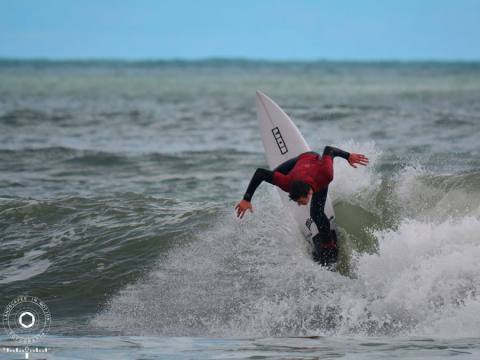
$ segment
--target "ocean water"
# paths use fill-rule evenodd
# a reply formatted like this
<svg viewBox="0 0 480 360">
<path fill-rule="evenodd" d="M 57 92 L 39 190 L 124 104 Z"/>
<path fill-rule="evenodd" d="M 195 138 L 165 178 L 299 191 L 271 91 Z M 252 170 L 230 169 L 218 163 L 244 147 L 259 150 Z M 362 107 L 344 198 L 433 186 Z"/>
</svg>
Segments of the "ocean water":
<svg viewBox="0 0 480 360">
<path fill-rule="evenodd" d="M 74 359 L 321 358 L 339 358 L 472 359 L 480 354 L 480 63 L 280 63 L 216 60 L 197 62 L 90 62 L 0 61 L 0 310 L 21 294 L 43 299 L 53 316 L 48 335 L 38 343 L 51 349 L 48 355 L 31 354 L 31 358 Z M 253 198 L 254 213 L 239 221 L 233 211 L 256 168 L 266 166 L 255 117 L 255 92 L 258 88 L 271 97 L 292 117 L 314 150 L 321 151 L 326 144 L 366 154 L 372 162 L 367 168 L 352 169 L 341 159 L 335 159 L 335 177 L 330 189 L 341 236 L 342 250 L 338 273 L 328 272 L 311 261 L 302 236 L 281 205 L 275 189 L 264 183 Z M 0 345 L 15 346 L 4 333 Z M 0 358 L 14 358 L 2 352 Z"/>
</svg>

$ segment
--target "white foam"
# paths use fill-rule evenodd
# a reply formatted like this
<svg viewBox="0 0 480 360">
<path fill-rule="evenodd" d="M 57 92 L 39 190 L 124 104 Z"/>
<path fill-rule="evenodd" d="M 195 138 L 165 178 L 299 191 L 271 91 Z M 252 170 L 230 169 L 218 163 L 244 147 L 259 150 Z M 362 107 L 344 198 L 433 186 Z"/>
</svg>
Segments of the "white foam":
<svg viewBox="0 0 480 360">
<path fill-rule="evenodd" d="M 461 315 L 465 310 L 465 306 L 477 307 L 480 303 L 477 293 L 480 288 L 480 264 L 477 260 L 480 255 L 480 240 L 478 236 L 480 229 L 479 219 L 469 217 L 458 221 L 447 221 L 440 224 L 424 223 L 413 220 L 406 220 L 395 230 L 376 232 L 380 245 L 379 255 L 362 255 L 358 261 L 358 280 L 363 284 L 365 293 L 371 292 L 373 297 L 366 307 L 370 317 L 380 322 L 394 321 L 402 328 L 402 332 L 409 335 L 445 335 L 446 333 L 437 319 L 442 318 L 441 313 L 450 316 L 457 311 Z M 472 312 L 472 321 L 463 328 L 465 334 L 480 334 L 477 319 Z M 365 315 L 362 311 L 356 314 L 356 321 L 361 322 Z"/>
<path fill-rule="evenodd" d="M 369 159 L 369 163 L 367 166 L 357 165 L 357 168 L 354 168 L 348 164 L 348 162 L 342 159 L 336 158 L 334 162 L 334 179 L 329 190 L 333 199 L 341 200 L 345 199 L 360 198 L 364 199 L 368 197 L 371 190 L 378 189 L 381 179 L 378 172 L 376 172 L 376 166 L 382 153 L 376 146 L 374 142 L 360 143 L 350 140 L 340 144 L 339 147 L 347 151 L 366 155 Z"/>
</svg>

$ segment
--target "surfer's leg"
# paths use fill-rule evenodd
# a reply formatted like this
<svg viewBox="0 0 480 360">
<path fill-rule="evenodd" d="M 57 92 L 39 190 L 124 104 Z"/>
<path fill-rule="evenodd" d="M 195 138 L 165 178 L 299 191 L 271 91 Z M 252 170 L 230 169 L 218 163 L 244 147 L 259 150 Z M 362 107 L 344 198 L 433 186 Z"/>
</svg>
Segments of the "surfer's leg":
<svg viewBox="0 0 480 360">
<path fill-rule="evenodd" d="M 310 214 L 312 219 L 316 225 L 319 232 L 317 236 L 322 240 L 328 241 L 329 237 L 330 227 L 330 223 L 327 217 L 324 212 L 325 205 L 328 191 L 328 186 L 321 190 L 322 191 L 315 192 L 312 196 L 310 207 Z"/>
<path fill-rule="evenodd" d="M 336 239 L 333 238 L 330 230 L 330 222 L 324 211 L 328 190 L 328 186 L 322 190 L 314 193 L 312 197 L 310 211 L 311 217 L 318 229 L 319 233 L 313 237 L 313 257 L 315 261 L 325 265 L 336 262 L 338 253 L 336 245 Z"/>
</svg>

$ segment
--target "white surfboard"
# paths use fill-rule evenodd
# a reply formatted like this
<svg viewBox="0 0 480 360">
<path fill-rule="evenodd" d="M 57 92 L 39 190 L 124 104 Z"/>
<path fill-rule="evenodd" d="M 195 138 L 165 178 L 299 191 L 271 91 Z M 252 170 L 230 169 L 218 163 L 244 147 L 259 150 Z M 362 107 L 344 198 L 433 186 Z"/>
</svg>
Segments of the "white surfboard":
<svg viewBox="0 0 480 360">
<path fill-rule="evenodd" d="M 256 91 L 257 116 L 259 124 L 267 162 L 271 170 L 272 170 L 285 161 L 295 157 L 302 153 L 311 151 L 311 149 L 296 126 L 286 113 L 271 99 L 260 91 Z M 289 211 L 295 219 L 299 226 L 301 231 L 307 239 L 311 245 L 312 241 L 312 237 L 318 233 L 318 229 L 311 219 L 310 214 L 310 203 L 305 206 L 299 206 L 296 202 L 290 201 L 288 194 L 279 188 L 278 190 L 283 204 Z M 330 220 L 330 226 L 332 230 L 336 231 L 335 216 L 329 195 L 328 194 L 325 206 L 325 213 Z"/>
</svg>

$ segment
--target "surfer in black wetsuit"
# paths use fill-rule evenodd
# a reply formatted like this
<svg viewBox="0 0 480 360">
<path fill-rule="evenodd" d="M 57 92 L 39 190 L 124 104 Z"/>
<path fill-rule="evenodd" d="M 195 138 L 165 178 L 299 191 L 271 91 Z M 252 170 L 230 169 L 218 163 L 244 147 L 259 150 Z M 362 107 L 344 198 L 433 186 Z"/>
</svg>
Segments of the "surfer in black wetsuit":
<svg viewBox="0 0 480 360">
<path fill-rule="evenodd" d="M 328 265 L 337 261 L 338 254 L 336 234 L 330 230 L 330 222 L 324 212 L 329 183 L 333 180 L 333 158 L 341 157 L 348 161 L 351 166 L 355 168 L 359 165 L 367 165 L 369 161 L 367 157 L 361 154 L 347 152 L 331 146 L 326 146 L 322 156 L 314 152 L 307 152 L 285 162 L 272 171 L 260 168 L 256 170 L 242 199 L 235 207 L 238 217 L 242 218 L 248 209 L 252 211 L 251 199 L 258 186 L 264 181 L 279 187 L 289 194 L 290 199 L 301 205 L 307 205 L 311 198 L 310 213 L 311 219 L 316 225 L 319 231 L 317 235 L 313 237 L 313 259 L 323 265 Z"/>
</svg>

